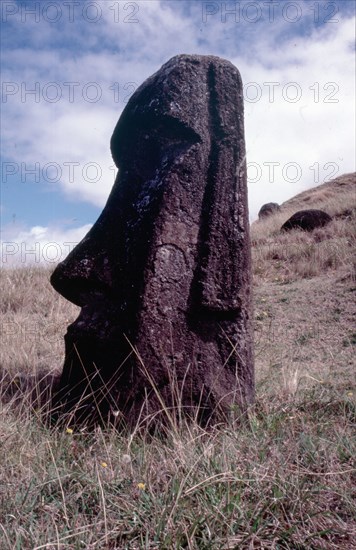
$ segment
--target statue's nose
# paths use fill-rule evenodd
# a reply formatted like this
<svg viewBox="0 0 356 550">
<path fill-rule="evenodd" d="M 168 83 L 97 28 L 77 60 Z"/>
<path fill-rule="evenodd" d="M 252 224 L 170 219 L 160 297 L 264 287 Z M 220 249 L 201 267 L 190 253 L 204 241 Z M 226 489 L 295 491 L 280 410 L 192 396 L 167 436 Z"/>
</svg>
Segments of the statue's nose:
<svg viewBox="0 0 356 550">
<path fill-rule="evenodd" d="M 112 263 L 109 257 L 108 251 L 95 245 L 98 241 L 90 231 L 87 235 L 56 268 L 52 274 L 50 281 L 55 290 L 67 299 L 77 305 L 81 307 L 88 303 L 91 297 L 101 294 L 109 295 L 112 291 Z"/>
</svg>

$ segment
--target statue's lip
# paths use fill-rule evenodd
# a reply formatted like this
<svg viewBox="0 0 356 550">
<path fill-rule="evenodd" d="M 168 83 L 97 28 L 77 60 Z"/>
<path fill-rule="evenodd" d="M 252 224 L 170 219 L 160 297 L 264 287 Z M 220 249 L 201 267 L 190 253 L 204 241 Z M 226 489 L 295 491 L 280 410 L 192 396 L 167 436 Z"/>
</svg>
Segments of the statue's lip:
<svg viewBox="0 0 356 550">
<path fill-rule="evenodd" d="M 86 338 L 89 336 L 92 341 L 100 341 L 104 339 L 110 339 L 113 333 L 116 333 L 121 325 L 118 315 L 118 311 L 114 304 L 107 296 L 96 294 L 94 299 L 93 295 L 82 297 L 86 303 L 82 307 L 78 316 L 67 328 L 67 335 L 75 337 L 76 341 L 81 338 Z"/>
<path fill-rule="evenodd" d="M 92 322 L 88 323 L 78 317 L 72 324 L 68 325 L 67 330 L 67 336 L 73 340 L 73 343 L 87 342 L 89 338 L 91 347 L 96 343 L 98 344 L 104 341 L 108 342 L 112 326 L 107 326 L 103 323 L 96 323 Z"/>
</svg>

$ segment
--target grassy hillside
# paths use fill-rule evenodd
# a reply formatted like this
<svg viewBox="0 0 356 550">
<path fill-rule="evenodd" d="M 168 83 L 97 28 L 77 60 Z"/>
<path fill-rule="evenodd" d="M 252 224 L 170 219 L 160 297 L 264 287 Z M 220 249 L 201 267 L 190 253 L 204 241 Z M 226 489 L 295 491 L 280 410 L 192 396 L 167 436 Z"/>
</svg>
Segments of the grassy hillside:
<svg viewBox="0 0 356 550">
<path fill-rule="evenodd" d="M 356 174 L 347 174 L 332 181 L 306 191 L 300 194 L 281 205 L 281 211 L 270 217 L 252 224 L 252 251 L 254 276 L 256 360 L 257 378 L 260 382 L 275 377 L 280 380 L 286 369 L 295 387 L 306 388 L 320 384 L 346 389 L 355 382 L 355 366 L 352 353 L 356 338 L 355 324 L 356 230 Z M 306 208 L 316 208 L 324 210 L 333 217 L 333 221 L 326 226 L 309 233 L 299 230 L 280 233 L 280 226 L 295 212 Z"/>
<path fill-rule="evenodd" d="M 256 375 L 256 404 L 251 409 L 248 425 L 238 429 L 235 425 L 217 427 L 207 432 L 195 425 L 172 425 L 164 437 L 141 433 L 119 434 L 112 428 L 88 433 L 74 426 L 50 431 L 39 420 L 40 410 L 31 412 L 26 395 L 15 407 L 16 390 L 37 373 L 60 370 L 64 356 L 63 336 L 67 324 L 77 316 L 78 308 L 57 295 L 48 284 L 50 269 L 37 268 L 3 270 L 1 274 L 1 357 L 2 387 L 7 396 L 0 405 L 0 461 L 0 549 L 213 549 L 351 549 L 356 538 L 355 398 L 356 394 L 353 358 L 356 340 L 354 303 L 356 287 L 353 253 L 355 246 L 355 175 L 347 175 L 296 196 L 284 204 L 280 213 L 252 225 Z M 296 230 L 282 235 L 278 229 L 293 212 L 306 207 L 323 209 L 336 218 L 330 224 L 309 234 Z"/>
</svg>

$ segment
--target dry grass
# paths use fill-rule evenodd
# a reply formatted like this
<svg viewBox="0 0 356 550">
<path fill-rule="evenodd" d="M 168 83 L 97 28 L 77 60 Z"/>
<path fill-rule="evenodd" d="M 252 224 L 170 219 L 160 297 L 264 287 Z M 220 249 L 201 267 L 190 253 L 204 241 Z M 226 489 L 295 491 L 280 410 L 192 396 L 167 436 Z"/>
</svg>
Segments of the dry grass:
<svg viewBox="0 0 356 550">
<path fill-rule="evenodd" d="M 355 209 L 356 177 L 356 173 L 349 173 L 338 177 L 328 182 L 307 190 L 293 197 L 281 205 L 283 210 L 292 209 L 294 212 L 298 210 L 311 208 L 324 209 L 332 216 L 339 215 L 350 210 Z"/>
<path fill-rule="evenodd" d="M 71 425 L 69 430 L 48 428 L 41 421 L 42 406 L 46 407 L 48 379 L 37 373 L 59 370 L 63 361 L 63 335 L 66 325 L 76 317 L 78 309 L 56 294 L 48 283 L 49 271 L 44 269 L 3 270 L 2 274 L 1 351 L 2 387 L 8 398 L 1 403 L 0 430 L 0 548 L 5 550 L 50 549 L 212 549 L 352 549 L 356 538 L 355 473 L 355 381 L 352 350 L 356 342 L 353 297 L 356 287 L 353 277 L 351 256 L 352 220 L 339 218 L 326 227 L 309 234 L 295 231 L 281 236 L 277 231 L 286 212 L 253 227 L 256 365 L 256 405 L 250 409 L 249 423 L 238 430 L 232 425 L 218 426 L 207 432 L 195 425 L 184 422 L 162 433 L 150 434 L 140 431 L 118 433 L 113 427 L 90 433 Z M 336 213 L 344 208 L 329 189 Z M 318 189 L 319 198 L 326 189 Z"/>
<path fill-rule="evenodd" d="M 0 273 L 1 296 L 0 315 L 1 320 L 0 333 L 2 345 L 0 355 L 0 366 L 7 371 L 14 374 L 18 373 L 34 375 L 40 370 L 60 370 L 63 363 L 63 336 L 66 326 L 76 318 L 79 312 L 79 308 L 65 300 L 54 291 L 48 281 L 52 270 L 39 267 L 30 267 L 25 269 L 3 269 Z"/>
<path fill-rule="evenodd" d="M 15 414 L 9 405 L 2 408 L 0 430 L 2 448 L 0 534 L 1 549 L 63 548 L 148 549 L 213 548 L 301 548 L 350 549 L 356 532 L 354 443 L 352 439 L 352 424 L 356 419 L 353 399 L 324 391 L 307 393 L 298 401 L 276 398 L 266 400 L 260 395 L 256 406 L 251 412 L 249 429 L 234 430 L 226 425 L 206 433 L 195 425 L 185 426 L 174 432 L 168 430 L 165 437 L 117 433 L 113 429 L 89 433 L 66 430 L 50 431 L 25 412 Z"/>
<path fill-rule="evenodd" d="M 283 204 L 280 212 L 253 224 L 251 228 L 252 242 L 253 246 L 252 250 L 255 285 L 268 281 L 291 282 L 305 278 L 314 277 L 330 272 L 342 271 L 345 277 L 355 278 L 355 257 L 354 253 L 356 242 L 356 187 L 355 174 L 343 176 L 316 188 L 304 192 Z M 310 233 L 299 230 L 294 230 L 287 233 L 280 231 L 282 224 L 297 211 L 311 208 L 322 209 L 334 218 L 332 222 L 323 228 L 317 229 Z"/>
</svg>

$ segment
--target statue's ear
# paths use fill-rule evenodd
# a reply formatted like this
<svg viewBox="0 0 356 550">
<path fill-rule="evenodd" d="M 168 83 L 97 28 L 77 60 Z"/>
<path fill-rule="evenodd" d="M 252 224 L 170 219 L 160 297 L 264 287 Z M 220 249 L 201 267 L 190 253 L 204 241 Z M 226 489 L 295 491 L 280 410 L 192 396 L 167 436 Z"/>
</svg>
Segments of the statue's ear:
<svg viewBox="0 0 356 550">
<path fill-rule="evenodd" d="M 233 158 L 233 152 L 230 148 L 218 147 L 216 163 L 216 175 L 207 186 L 204 208 L 208 213 L 206 217 L 206 227 L 203 246 L 204 254 L 202 259 L 201 282 L 201 296 L 202 304 L 210 309 L 224 311 L 240 309 L 239 289 L 243 286 L 243 279 L 249 264 L 249 257 L 246 257 L 246 239 L 248 239 L 248 220 L 247 213 L 243 212 L 243 205 L 246 201 L 240 196 L 246 194 L 244 187 L 244 176 L 240 173 L 245 171 L 245 163 L 244 159 Z M 239 169 L 239 161 L 244 165 Z"/>
<path fill-rule="evenodd" d="M 247 252 L 246 239 L 249 239 L 248 215 L 247 206 L 246 169 L 244 138 L 242 86 L 236 84 L 229 89 L 235 89 L 236 97 L 231 99 L 229 110 L 221 111 L 218 105 L 226 105 L 225 90 L 219 87 L 219 78 L 215 78 L 214 67 L 211 67 L 209 76 L 210 92 L 211 150 L 210 148 L 208 177 L 203 204 L 201 233 L 200 284 L 202 305 L 210 309 L 220 311 L 231 311 L 239 309 L 241 305 L 239 290 L 244 287 L 244 278 L 249 268 L 250 258 Z"/>
</svg>

